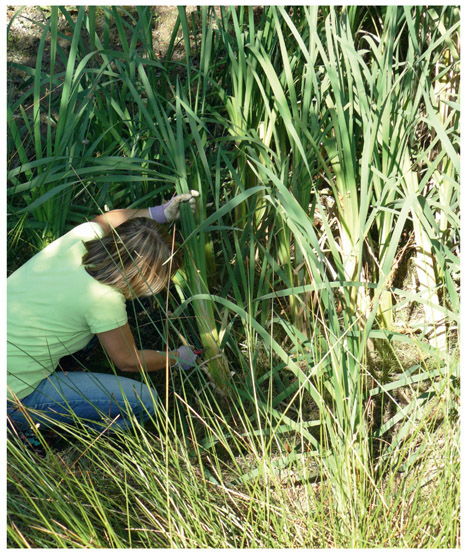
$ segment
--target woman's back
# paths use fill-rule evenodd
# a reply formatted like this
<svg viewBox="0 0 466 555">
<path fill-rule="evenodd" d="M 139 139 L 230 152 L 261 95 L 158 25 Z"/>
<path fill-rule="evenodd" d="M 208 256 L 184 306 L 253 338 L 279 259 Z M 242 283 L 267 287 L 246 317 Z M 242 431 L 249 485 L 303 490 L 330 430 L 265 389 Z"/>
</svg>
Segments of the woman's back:
<svg viewBox="0 0 466 555">
<path fill-rule="evenodd" d="M 103 236 L 103 231 L 98 224 L 89 222 L 76 227 L 38 253 L 9 277 L 7 281 L 7 341 L 8 397 L 11 398 L 10 390 L 19 398 L 28 395 L 42 379 L 54 371 L 60 358 L 84 347 L 95 333 L 101 333 L 125 324 L 127 320 L 124 295 L 113 288 L 98 282 L 86 272 L 81 260 L 86 251 L 83 242 Z"/>
</svg>

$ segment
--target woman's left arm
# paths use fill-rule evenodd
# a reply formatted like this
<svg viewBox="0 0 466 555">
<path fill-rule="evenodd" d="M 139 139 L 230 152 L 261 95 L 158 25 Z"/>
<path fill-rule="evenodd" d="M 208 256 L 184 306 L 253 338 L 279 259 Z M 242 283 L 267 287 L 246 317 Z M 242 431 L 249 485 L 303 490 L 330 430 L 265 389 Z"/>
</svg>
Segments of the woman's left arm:
<svg viewBox="0 0 466 555">
<path fill-rule="evenodd" d="M 190 193 L 178 195 L 173 198 L 165 204 L 143 209 L 116 209 L 97 216 L 92 221 L 98 223 L 107 234 L 112 228 L 116 228 L 127 220 L 138 217 L 144 217 L 152 219 L 158 223 L 162 224 L 178 220 L 180 217 L 180 204 L 183 202 L 189 202 L 192 212 L 195 213 L 196 209 L 196 198 L 200 194 L 196 191 L 191 191 Z"/>
<path fill-rule="evenodd" d="M 115 366 L 120 370 L 126 372 L 139 372 L 143 367 L 149 372 L 163 369 L 176 363 L 185 369 L 192 367 L 196 359 L 196 355 L 194 351 L 188 347 L 184 346 L 180 347 L 174 351 L 163 352 L 145 349 L 141 350 L 136 347 L 135 340 L 128 323 L 122 326 L 109 331 L 96 334 L 101 344 Z"/>
</svg>

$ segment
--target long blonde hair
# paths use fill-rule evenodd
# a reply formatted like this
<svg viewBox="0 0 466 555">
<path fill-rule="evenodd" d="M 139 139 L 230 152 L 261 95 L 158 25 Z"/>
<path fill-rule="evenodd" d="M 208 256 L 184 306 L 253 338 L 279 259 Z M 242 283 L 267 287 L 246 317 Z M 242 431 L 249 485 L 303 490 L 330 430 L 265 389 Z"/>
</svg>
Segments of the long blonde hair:
<svg viewBox="0 0 466 555">
<path fill-rule="evenodd" d="M 113 229 L 103 237 L 84 242 L 87 252 L 83 257 L 82 262 L 88 274 L 100 282 L 116 288 L 128 299 L 147 296 L 160 291 L 167 286 L 172 275 L 177 271 L 180 266 L 179 256 L 172 253 L 170 237 L 165 234 L 154 221 L 146 218 L 133 218 Z"/>
</svg>

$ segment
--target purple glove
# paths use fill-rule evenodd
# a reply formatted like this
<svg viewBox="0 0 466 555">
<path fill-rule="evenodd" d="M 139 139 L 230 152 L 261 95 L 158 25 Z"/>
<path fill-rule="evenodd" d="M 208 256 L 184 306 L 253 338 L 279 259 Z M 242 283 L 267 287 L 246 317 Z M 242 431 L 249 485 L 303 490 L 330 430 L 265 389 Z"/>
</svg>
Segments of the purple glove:
<svg viewBox="0 0 466 555">
<path fill-rule="evenodd" d="M 187 370 L 193 366 L 197 357 L 197 356 L 192 349 L 184 345 L 176 349 L 178 356 L 177 364 L 179 364 L 183 370 Z"/>
<path fill-rule="evenodd" d="M 199 195 L 199 192 L 193 190 L 190 193 L 178 195 L 174 197 L 169 201 L 162 205 L 149 208 L 151 218 L 158 223 L 162 224 L 178 220 L 180 217 L 180 212 L 179 207 L 182 202 L 189 202 L 192 212 L 195 213 L 196 207 L 196 199 Z"/>
</svg>

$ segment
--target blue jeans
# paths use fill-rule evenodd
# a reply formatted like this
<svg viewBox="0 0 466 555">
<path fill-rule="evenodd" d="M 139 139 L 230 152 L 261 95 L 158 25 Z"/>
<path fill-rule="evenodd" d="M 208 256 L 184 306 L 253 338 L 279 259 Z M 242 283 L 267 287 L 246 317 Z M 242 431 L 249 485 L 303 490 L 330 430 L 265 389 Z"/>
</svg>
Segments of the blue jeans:
<svg viewBox="0 0 466 555">
<path fill-rule="evenodd" d="M 141 422 L 155 413 L 157 394 L 155 390 L 138 381 L 115 375 L 89 372 L 54 372 L 42 381 L 33 392 L 21 400 L 22 407 L 27 410 L 33 421 L 47 427 L 52 425 L 49 418 L 59 422 L 74 423 L 77 419 L 89 427 L 103 431 L 107 427 L 125 429 L 131 426 L 131 416 L 133 415 Z M 21 407 L 17 407 L 15 403 L 8 402 L 7 407 L 8 415 L 15 426 L 22 428 L 29 427 L 28 420 L 24 415 Z"/>
</svg>

